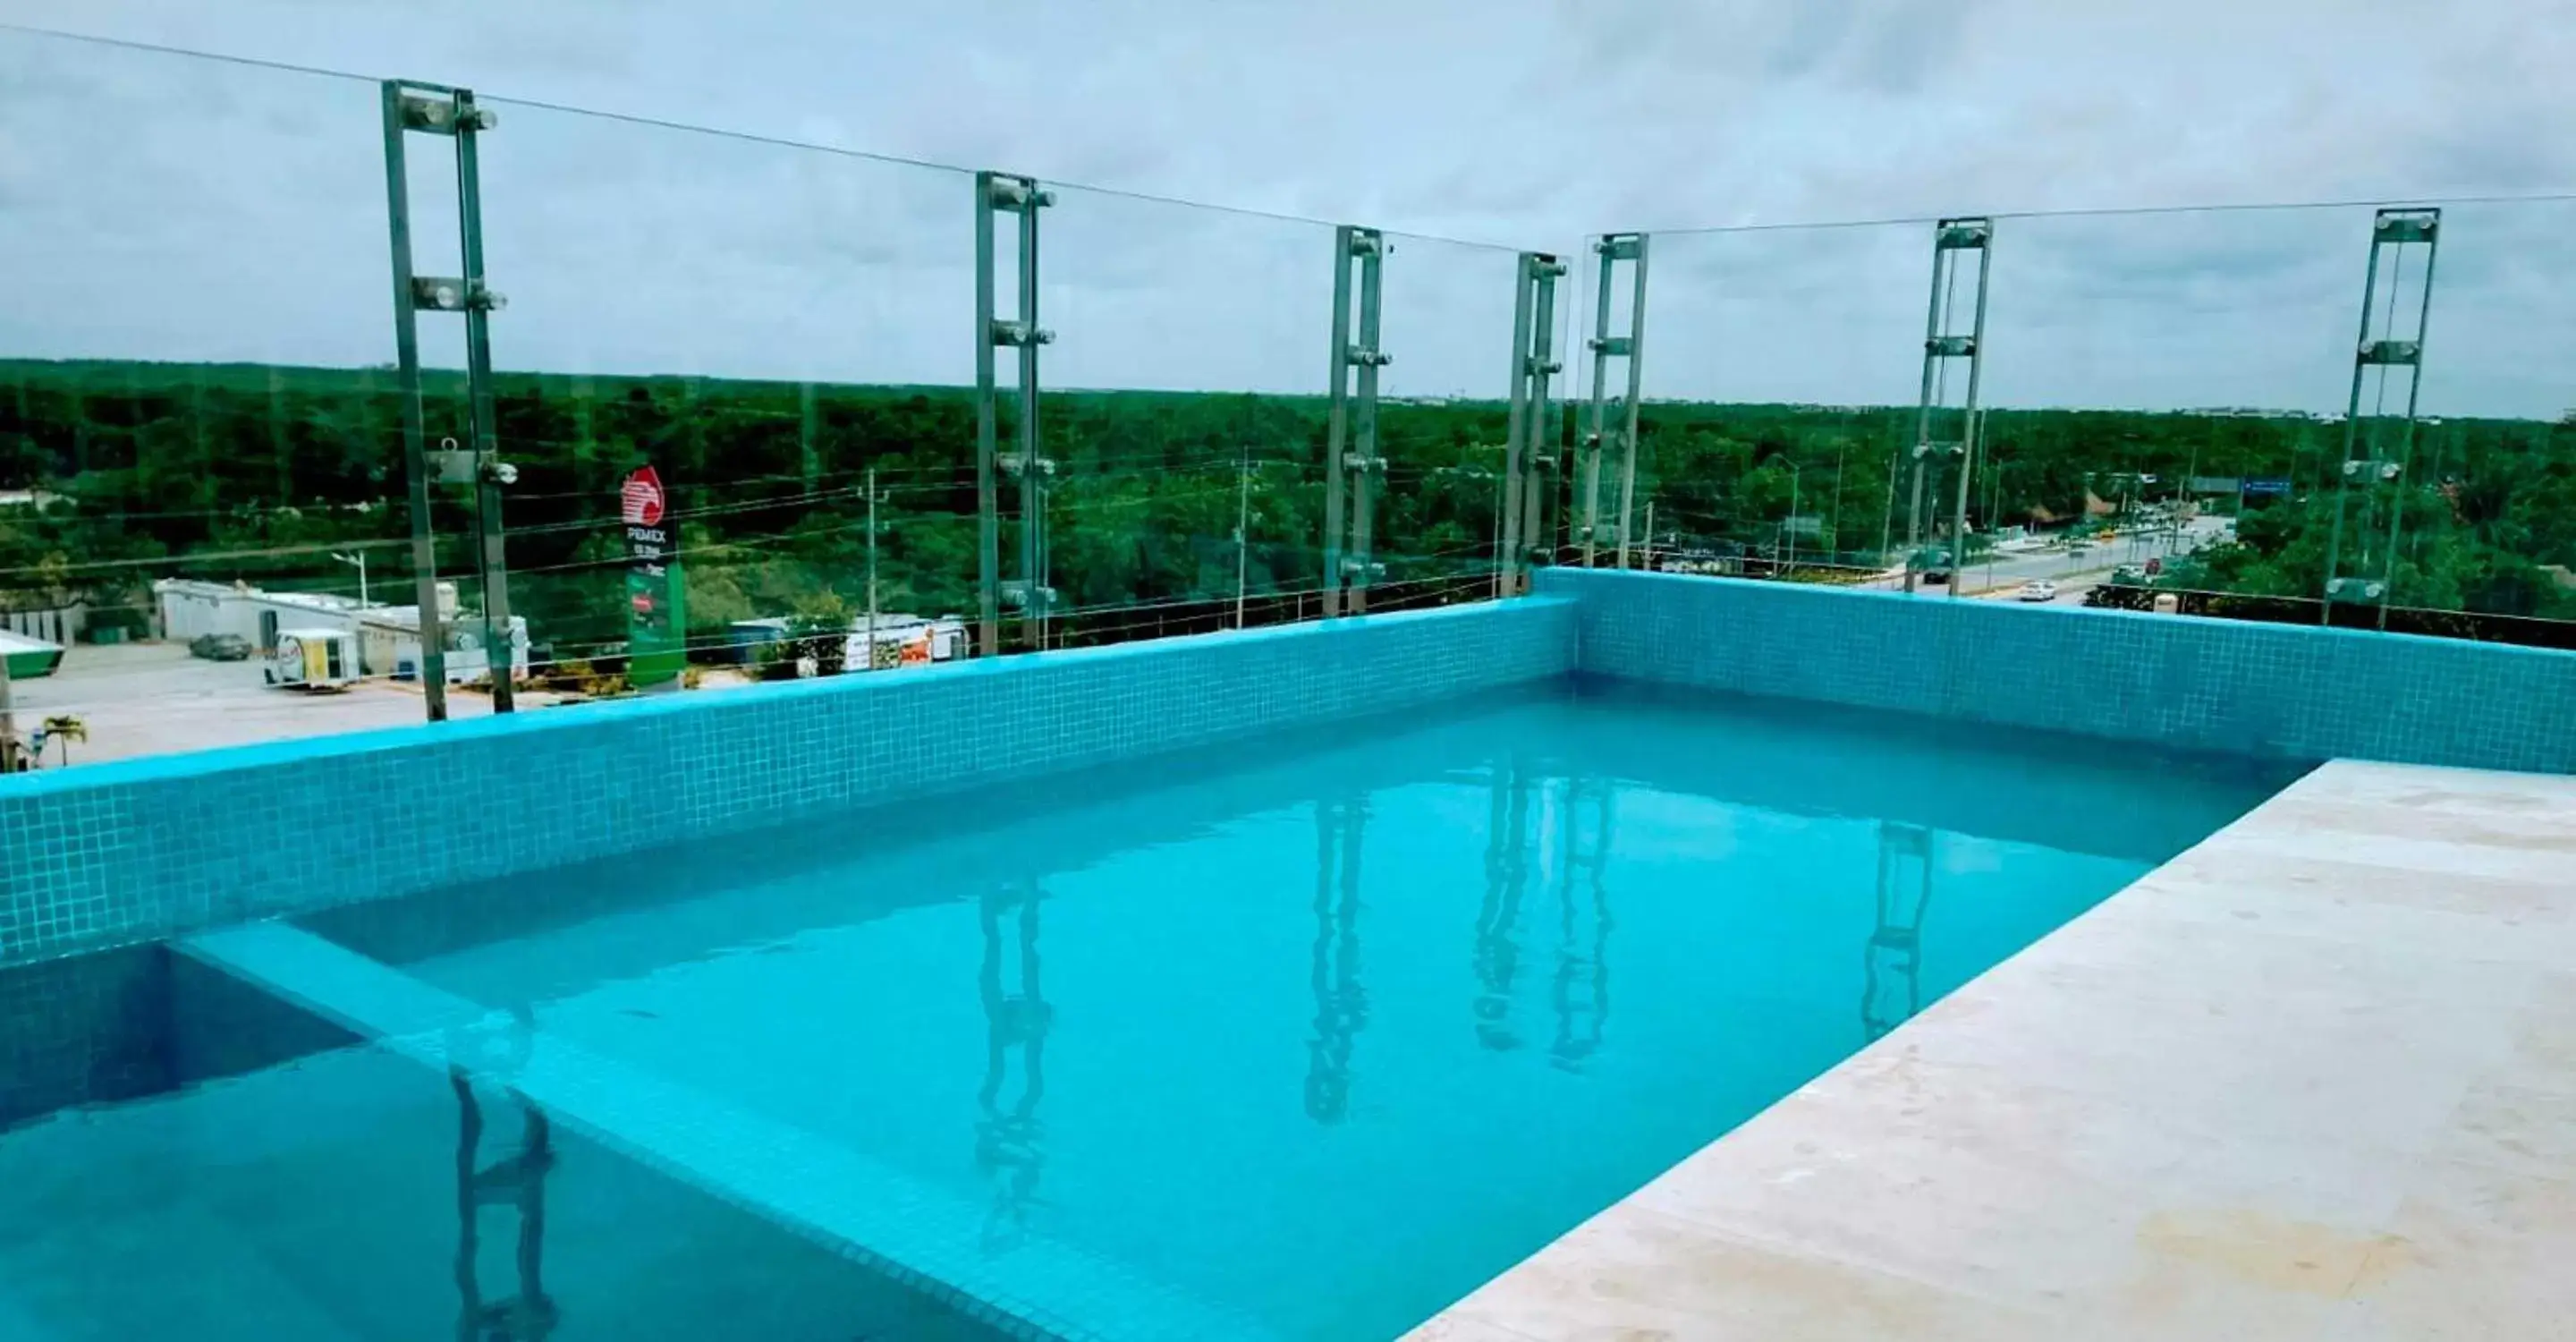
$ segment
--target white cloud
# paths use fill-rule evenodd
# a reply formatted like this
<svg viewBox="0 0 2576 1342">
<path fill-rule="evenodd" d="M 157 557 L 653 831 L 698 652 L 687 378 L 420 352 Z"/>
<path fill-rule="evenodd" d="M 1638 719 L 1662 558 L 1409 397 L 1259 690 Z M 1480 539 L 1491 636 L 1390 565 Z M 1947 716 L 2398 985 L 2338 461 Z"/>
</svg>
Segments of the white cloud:
<svg viewBox="0 0 2576 1342">
<path fill-rule="evenodd" d="M 0 19 L 344 69 L 414 75 L 526 98 L 1288 213 L 1569 252 L 1589 230 L 2124 205 L 2383 198 L 2576 187 L 2564 70 L 2576 56 L 2576 5 L 2474 0 L 2432 12 L 2391 3 L 1673 0 L 1042 5 L 1026 0 L 931 5 L 475 3 L 443 7 L 277 0 L 189 8 L 142 0 L 0 0 Z M 28 276 L 0 316 L 0 352 L 377 362 L 389 358 L 374 91 L 368 85 L 0 34 L 0 246 Z M 972 372 L 970 190 L 958 173 L 513 106 L 486 146 L 486 215 L 494 280 L 514 300 L 494 334 L 503 365 L 957 382 Z M 2004 403 L 2340 404 L 2367 210 L 2003 221 L 1996 257 L 1990 398 Z M 1321 389 L 1329 286 L 1328 227 L 1071 190 L 1045 220 L 1051 383 Z M 1649 321 L 1648 394 L 1905 402 L 1913 397 L 1929 230 L 1910 226 L 1657 238 Z M 2435 313 L 2427 406 L 2443 413 L 2552 413 L 2574 402 L 2576 219 L 2555 205 L 2455 207 Z M 1402 238 L 1386 269 L 1390 393 L 1502 392 L 1510 331 L 1509 252 Z M 446 209 L 421 163 L 418 213 Z"/>
</svg>

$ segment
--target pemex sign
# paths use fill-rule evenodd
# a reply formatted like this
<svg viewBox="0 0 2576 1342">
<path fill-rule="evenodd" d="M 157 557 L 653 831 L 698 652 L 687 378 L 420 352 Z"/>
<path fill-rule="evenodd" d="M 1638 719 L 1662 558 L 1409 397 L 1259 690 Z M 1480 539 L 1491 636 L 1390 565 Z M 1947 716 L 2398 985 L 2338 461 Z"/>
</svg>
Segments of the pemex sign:
<svg viewBox="0 0 2576 1342">
<path fill-rule="evenodd" d="M 665 496 L 661 482 L 655 469 L 648 464 L 631 472 L 620 488 L 622 518 L 629 528 L 659 528 L 665 511 Z"/>
<path fill-rule="evenodd" d="M 685 664 L 685 584 L 680 570 L 665 486 L 649 462 L 628 473 L 619 487 L 618 502 L 627 542 L 626 592 L 629 615 L 629 682 L 639 688 L 677 681 Z"/>
</svg>

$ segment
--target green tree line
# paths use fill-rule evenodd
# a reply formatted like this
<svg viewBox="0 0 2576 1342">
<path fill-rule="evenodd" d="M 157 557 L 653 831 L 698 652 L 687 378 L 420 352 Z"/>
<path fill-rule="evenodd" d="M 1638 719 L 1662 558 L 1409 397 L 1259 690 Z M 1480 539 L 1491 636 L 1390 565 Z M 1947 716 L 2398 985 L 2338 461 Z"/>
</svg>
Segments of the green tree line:
<svg viewBox="0 0 2576 1342">
<path fill-rule="evenodd" d="M 541 643 L 611 648 L 625 632 L 617 483 L 648 461 L 666 482 L 688 579 L 693 635 L 737 619 L 857 606 L 864 598 L 869 477 L 878 489 L 876 552 L 882 607 L 934 615 L 973 609 L 978 534 L 973 396 L 962 388 L 508 373 L 496 385 L 497 437 L 520 474 L 506 501 L 513 602 Z M 410 600 L 400 404 L 387 370 L 98 362 L 0 361 L 0 488 L 28 501 L 0 506 L 0 602 L 84 599 L 102 611 L 143 609 L 151 578 L 179 575 L 291 588 L 354 589 L 353 566 L 333 557 L 364 551 L 376 600 Z M 1076 610 L 1198 600 L 1311 588 L 1321 583 L 1327 405 L 1320 396 L 1106 391 L 1048 393 L 1038 428 L 1057 470 L 1048 487 L 1049 578 Z M 2194 476 L 2288 481 L 2288 493 L 2249 504 L 2234 543 L 2171 576 L 2224 590 L 2311 596 L 2321 587 L 2344 426 L 2303 415 L 1994 409 L 1982 421 L 1986 459 L 1968 491 L 1972 527 L 2064 526 L 2092 512 L 2174 495 Z M 1660 547 L 1765 549 L 1795 530 L 1801 555 L 1876 565 L 1905 540 L 1914 409 L 1648 402 L 1642 409 L 1635 495 Z M 2398 600 L 2447 608 L 2576 617 L 2563 569 L 2576 563 L 2576 424 L 2456 418 L 2418 428 L 2408 482 L 2399 489 Z M 1507 414 L 1499 401 L 1385 404 L 1375 546 L 1391 580 L 1490 571 Z M 473 590 L 465 499 L 442 490 L 433 506 L 441 572 Z M 1577 415 L 1560 406 L 1552 528 L 1568 540 L 1588 481 L 1571 465 Z M 460 380 L 434 373 L 425 400 L 431 441 L 460 434 Z M 1596 484 L 1603 509 L 1615 509 L 1620 484 L 1611 461 Z M 1956 478 L 1938 474 L 1926 492 L 1946 517 Z"/>
</svg>

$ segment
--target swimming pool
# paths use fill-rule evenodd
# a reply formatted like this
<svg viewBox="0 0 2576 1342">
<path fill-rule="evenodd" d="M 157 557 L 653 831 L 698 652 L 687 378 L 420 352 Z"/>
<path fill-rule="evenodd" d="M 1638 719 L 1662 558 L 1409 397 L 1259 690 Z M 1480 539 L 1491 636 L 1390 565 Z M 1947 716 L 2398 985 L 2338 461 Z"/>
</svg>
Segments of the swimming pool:
<svg viewBox="0 0 2576 1342">
<path fill-rule="evenodd" d="M 1822 707 L 1557 680 L 1466 708 L 1343 721 L 1287 738 L 1162 757 L 323 913 L 201 939 L 200 956 L 391 1045 L 327 1049 L 149 1104 L 91 1113 L 0 1142 L 0 1165 L 53 1169 L 59 1204 L 34 1208 L 15 1177 L 6 1224 L 40 1213 L 136 1251 L 220 1223 L 213 1211 L 164 1226 L 137 1196 L 122 1221 L 60 1191 L 79 1171 L 148 1169 L 239 1208 L 291 1187 L 305 1209 L 256 1235 L 261 1273 L 207 1267 L 237 1319 L 325 1302 L 345 1337 L 409 1336 L 458 1311 L 456 1161 L 459 1069 L 484 1116 L 482 1164 L 520 1136 L 514 1087 L 560 1119 L 544 1190 L 545 1292 L 568 1337 L 738 1334 L 827 1337 L 972 1335 L 987 1327 L 1099 1336 L 1385 1337 L 1400 1332 L 2276 790 L 2294 767 Z M 70 1322 L 115 1316 L 112 1253 L 57 1274 L 31 1337 L 132 1335 Z M 510 1248 L 479 1245 L 493 1300 L 516 1290 Z M 49 1251 L 0 1245 L 0 1282 Z M 504 1240 L 515 1190 L 478 1212 Z M 961 1307 L 886 1288 L 887 1272 Z"/>
</svg>

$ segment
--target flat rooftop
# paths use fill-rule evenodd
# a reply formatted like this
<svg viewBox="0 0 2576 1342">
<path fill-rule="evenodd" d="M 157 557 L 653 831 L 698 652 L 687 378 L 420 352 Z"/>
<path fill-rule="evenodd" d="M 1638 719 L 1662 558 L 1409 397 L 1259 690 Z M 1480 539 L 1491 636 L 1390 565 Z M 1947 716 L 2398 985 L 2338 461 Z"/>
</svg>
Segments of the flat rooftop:
<svg viewBox="0 0 2576 1342">
<path fill-rule="evenodd" d="M 2336 761 L 1975 981 L 1477 1291 L 1409 1336 L 1463 1342 L 1630 1338 L 2270 1339 L 2566 1336 L 2576 1312 L 2576 1124 L 2576 778 Z"/>
</svg>

